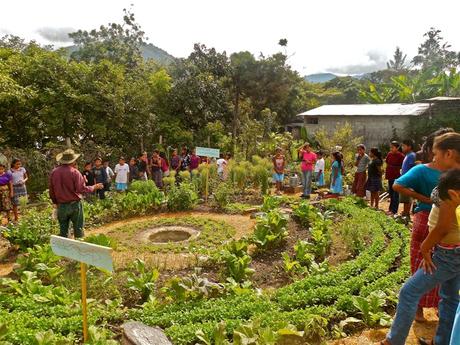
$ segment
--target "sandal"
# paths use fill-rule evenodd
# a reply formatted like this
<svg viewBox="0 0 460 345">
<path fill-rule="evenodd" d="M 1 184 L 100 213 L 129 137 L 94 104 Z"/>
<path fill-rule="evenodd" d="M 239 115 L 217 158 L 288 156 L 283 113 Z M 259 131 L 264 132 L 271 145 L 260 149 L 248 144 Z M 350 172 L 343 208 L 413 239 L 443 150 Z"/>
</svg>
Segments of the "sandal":
<svg viewBox="0 0 460 345">
<path fill-rule="evenodd" d="M 419 340 L 419 344 L 422 345 L 434 345 L 433 339 L 432 341 L 428 341 L 428 340 L 422 337 L 421 337 L 417 340 Z"/>
</svg>

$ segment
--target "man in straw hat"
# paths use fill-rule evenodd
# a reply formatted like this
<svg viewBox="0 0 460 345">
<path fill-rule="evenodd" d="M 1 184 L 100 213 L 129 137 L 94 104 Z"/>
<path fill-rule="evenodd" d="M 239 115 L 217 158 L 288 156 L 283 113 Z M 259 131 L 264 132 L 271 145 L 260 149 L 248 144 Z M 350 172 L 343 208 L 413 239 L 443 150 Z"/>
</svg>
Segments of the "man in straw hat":
<svg viewBox="0 0 460 345">
<path fill-rule="evenodd" d="M 68 237 L 68 233 L 70 221 L 72 222 L 75 238 L 83 237 L 83 225 L 84 221 L 83 214 L 83 209 L 81 201 L 82 194 L 89 193 L 104 188 L 103 184 L 99 183 L 92 186 L 85 186 L 85 181 L 82 175 L 76 168 L 76 162 L 80 155 L 75 153 L 72 149 L 68 149 L 56 156 L 56 160 L 60 165 L 53 170 L 49 179 L 49 194 L 52 201 L 57 208 L 57 216 L 60 227 L 60 236 Z"/>
</svg>

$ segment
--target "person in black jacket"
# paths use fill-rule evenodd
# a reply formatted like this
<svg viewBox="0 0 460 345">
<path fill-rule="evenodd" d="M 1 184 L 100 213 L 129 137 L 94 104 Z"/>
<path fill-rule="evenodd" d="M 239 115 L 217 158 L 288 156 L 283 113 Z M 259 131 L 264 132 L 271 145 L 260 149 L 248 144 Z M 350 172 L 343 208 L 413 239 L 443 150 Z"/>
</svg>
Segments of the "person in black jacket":
<svg viewBox="0 0 460 345">
<path fill-rule="evenodd" d="M 102 164 L 102 159 L 98 156 L 94 161 L 94 165 L 95 165 L 92 169 L 95 181 L 97 184 L 101 183 L 105 185 L 107 181 L 107 174 L 106 169 Z M 105 199 L 105 189 L 97 189 L 96 194 L 99 198 L 100 200 Z"/>
</svg>

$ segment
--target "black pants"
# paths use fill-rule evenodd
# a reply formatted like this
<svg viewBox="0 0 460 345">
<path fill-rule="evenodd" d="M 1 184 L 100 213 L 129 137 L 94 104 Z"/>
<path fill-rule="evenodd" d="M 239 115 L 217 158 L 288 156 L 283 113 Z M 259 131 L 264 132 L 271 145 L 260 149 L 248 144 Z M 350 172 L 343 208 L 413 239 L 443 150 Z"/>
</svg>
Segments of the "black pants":
<svg viewBox="0 0 460 345">
<path fill-rule="evenodd" d="M 390 202 L 389 211 L 393 213 L 393 214 L 397 214 L 398 213 L 399 203 L 399 193 L 395 192 L 393 189 L 393 187 L 395 180 L 388 180 L 389 191 L 388 191 L 390 198 Z"/>
<path fill-rule="evenodd" d="M 96 191 L 95 192 L 95 193 L 100 200 L 105 199 L 105 189 L 103 188 L 104 189 L 100 189 Z"/>
</svg>

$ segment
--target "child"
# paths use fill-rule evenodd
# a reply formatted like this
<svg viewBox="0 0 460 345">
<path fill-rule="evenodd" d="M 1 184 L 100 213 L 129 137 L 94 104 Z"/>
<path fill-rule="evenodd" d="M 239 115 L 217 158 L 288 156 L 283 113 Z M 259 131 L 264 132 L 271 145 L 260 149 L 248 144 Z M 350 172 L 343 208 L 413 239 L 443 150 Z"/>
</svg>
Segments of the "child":
<svg viewBox="0 0 460 345">
<path fill-rule="evenodd" d="M 107 172 L 106 170 L 102 164 L 102 159 L 98 156 L 94 161 L 94 165 L 95 165 L 92 169 L 93 174 L 95 179 L 95 181 L 97 184 L 101 183 L 105 186 L 107 182 Z M 97 197 L 98 196 L 100 200 L 105 199 L 105 188 L 101 189 L 96 190 Z"/>
<path fill-rule="evenodd" d="M 402 142 L 402 151 L 405 155 L 402 166 L 401 172 L 401 176 L 405 175 L 406 173 L 416 165 L 416 155 L 414 151 L 415 145 L 413 139 L 407 139 Z M 399 197 L 399 201 L 403 204 L 403 211 L 401 216 L 406 217 L 410 217 L 410 211 L 412 204 L 412 199 L 400 193 Z"/>
<path fill-rule="evenodd" d="M 94 175 L 92 169 L 92 163 L 90 162 L 86 162 L 84 166 L 84 170 L 82 172 L 83 177 L 84 175 L 85 181 L 85 185 L 88 186 L 92 186 L 95 184 L 95 180 Z"/>
<path fill-rule="evenodd" d="M 106 159 L 103 164 L 105 169 L 106 169 L 107 179 L 105 186 L 106 191 L 110 191 L 111 183 L 112 183 L 112 179 L 115 175 L 114 171 L 110 168 L 108 159 L 107 161 Z"/>
<path fill-rule="evenodd" d="M 172 158 L 171 156 L 170 164 L 171 170 L 176 171 L 177 174 L 180 169 L 181 161 L 179 156 L 178 153 L 177 149 L 174 149 L 172 153 Z"/>
<path fill-rule="evenodd" d="M 158 150 L 155 150 L 152 156 L 151 163 L 151 172 L 152 178 L 158 188 L 162 188 L 163 184 L 162 180 L 163 176 L 162 169 L 162 161 Z"/>
<path fill-rule="evenodd" d="M 143 151 L 139 156 L 137 162 L 138 179 L 144 181 L 148 180 L 147 179 L 148 175 L 150 175 L 150 171 L 148 165 L 148 163 L 147 152 Z"/>
<path fill-rule="evenodd" d="M 28 175 L 25 169 L 22 165 L 21 160 L 17 159 L 13 159 L 11 167 L 10 172 L 12 176 L 13 190 L 13 194 L 12 203 L 13 207 L 14 221 L 17 222 L 19 217 L 18 211 L 18 207 L 20 204 L 20 198 L 27 198 L 27 194 L 26 183 L 28 179 Z"/>
<path fill-rule="evenodd" d="M 129 180 L 130 184 L 133 180 L 135 180 L 139 179 L 139 177 L 137 165 L 136 159 L 133 157 L 132 157 L 129 162 Z"/>
<path fill-rule="evenodd" d="M 216 162 L 217 166 L 217 172 L 221 180 L 224 180 L 224 175 L 225 167 L 227 164 L 227 162 L 224 157 L 224 154 L 220 153 L 219 158 Z"/>
<path fill-rule="evenodd" d="M 8 221 L 10 216 L 10 212 L 12 208 L 12 204 L 11 200 L 13 197 L 13 179 L 10 173 L 6 171 L 6 166 L 0 162 L 0 213 L 6 213 L 7 221 Z"/>
<path fill-rule="evenodd" d="M 318 188 L 321 188 L 325 186 L 324 176 L 325 162 L 323 157 L 323 153 L 319 150 L 316 154 L 317 156 L 317 160 L 315 166 L 314 173 L 315 171 L 315 176 Z"/>
<path fill-rule="evenodd" d="M 285 157 L 282 153 L 282 149 L 278 147 L 276 150 L 276 153 L 272 160 L 274 168 L 274 171 L 273 178 L 276 184 L 276 194 L 281 194 L 283 186 L 284 177 L 285 161 Z"/>
<path fill-rule="evenodd" d="M 340 152 L 334 152 L 333 155 L 333 163 L 331 167 L 331 184 L 330 189 L 332 194 L 339 195 L 343 193 L 342 180 L 343 169 L 343 165 L 342 156 Z"/>
<path fill-rule="evenodd" d="M 119 162 L 115 167 L 115 176 L 116 190 L 119 191 L 124 191 L 127 189 L 129 177 L 129 173 L 130 169 L 128 165 L 126 164 L 125 159 L 124 157 L 120 157 Z"/>
<path fill-rule="evenodd" d="M 376 209 L 379 209 L 379 192 L 383 189 L 382 182 L 382 168 L 383 164 L 381 152 L 376 148 L 371 148 L 370 153 L 371 162 L 368 165 L 368 178 L 366 184 L 366 188 L 371 194 L 370 205 Z"/>
</svg>

